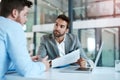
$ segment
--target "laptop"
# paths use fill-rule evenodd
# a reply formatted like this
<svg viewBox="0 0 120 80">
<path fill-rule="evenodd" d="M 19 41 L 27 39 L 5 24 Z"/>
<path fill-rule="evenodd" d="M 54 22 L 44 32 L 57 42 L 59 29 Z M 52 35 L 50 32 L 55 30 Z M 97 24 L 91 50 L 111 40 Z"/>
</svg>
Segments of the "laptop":
<svg viewBox="0 0 120 80">
<path fill-rule="evenodd" d="M 60 70 L 60 72 L 69 73 L 76 73 L 83 72 L 88 73 L 89 72 L 93 72 L 94 68 L 95 69 L 100 57 L 101 53 L 102 53 L 103 43 L 102 43 L 97 55 L 96 60 L 95 58 L 95 62 L 93 68 L 89 67 L 85 68 L 81 68 L 78 66 L 69 66 L 64 68 Z"/>
</svg>

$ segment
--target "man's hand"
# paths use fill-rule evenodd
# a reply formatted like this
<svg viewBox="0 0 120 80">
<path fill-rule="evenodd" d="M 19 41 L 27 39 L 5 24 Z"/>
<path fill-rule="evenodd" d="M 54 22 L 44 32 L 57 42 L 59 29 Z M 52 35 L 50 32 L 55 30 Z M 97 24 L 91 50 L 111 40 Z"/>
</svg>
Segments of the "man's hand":
<svg viewBox="0 0 120 80">
<path fill-rule="evenodd" d="M 79 64 L 81 68 L 86 68 L 86 63 L 87 63 L 85 59 L 81 58 L 79 59 L 78 59 L 77 63 Z"/>
<path fill-rule="evenodd" d="M 42 62 L 45 64 L 46 68 L 46 72 L 50 67 L 50 65 L 48 59 L 47 61 L 48 57 L 47 55 L 46 57 L 42 59 Z"/>
<path fill-rule="evenodd" d="M 39 61 L 45 64 L 46 68 L 46 72 L 50 67 L 50 64 L 48 60 L 48 56 L 47 56 L 44 58 L 40 58 L 40 56 L 38 55 L 34 56 L 31 56 L 32 61 L 37 62 L 35 61 Z"/>
<path fill-rule="evenodd" d="M 32 61 L 36 62 L 37 61 L 40 59 L 40 56 L 36 55 L 37 56 L 31 56 Z"/>
</svg>

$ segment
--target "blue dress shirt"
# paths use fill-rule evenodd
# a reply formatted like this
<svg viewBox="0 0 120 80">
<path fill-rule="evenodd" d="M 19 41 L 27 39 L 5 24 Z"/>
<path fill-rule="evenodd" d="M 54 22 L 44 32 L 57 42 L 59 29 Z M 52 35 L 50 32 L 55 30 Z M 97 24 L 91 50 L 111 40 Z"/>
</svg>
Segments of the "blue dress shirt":
<svg viewBox="0 0 120 80">
<path fill-rule="evenodd" d="M 26 43 L 26 38 L 24 32 L 22 28 L 22 25 L 10 19 L 2 17 L 0 17 L 0 80 L 4 80 L 5 78 L 5 73 L 7 72 L 11 62 L 13 62 L 15 66 L 16 70 L 21 76 L 28 77 L 38 76 L 42 74 L 41 73 L 45 71 L 45 65 L 43 63 L 39 62 L 33 62 L 31 59 L 29 54 L 28 53 Z"/>
</svg>

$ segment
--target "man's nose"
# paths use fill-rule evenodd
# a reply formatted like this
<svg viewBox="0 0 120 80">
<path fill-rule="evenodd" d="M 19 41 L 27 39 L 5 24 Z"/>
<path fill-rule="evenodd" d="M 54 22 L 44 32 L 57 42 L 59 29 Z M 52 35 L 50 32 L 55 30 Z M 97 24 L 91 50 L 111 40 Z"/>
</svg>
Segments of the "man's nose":
<svg viewBox="0 0 120 80">
<path fill-rule="evenodd" d="M 58 26 L 57 25 L 56 30 L 60 30 L 60 26 Z"/>
</svg>

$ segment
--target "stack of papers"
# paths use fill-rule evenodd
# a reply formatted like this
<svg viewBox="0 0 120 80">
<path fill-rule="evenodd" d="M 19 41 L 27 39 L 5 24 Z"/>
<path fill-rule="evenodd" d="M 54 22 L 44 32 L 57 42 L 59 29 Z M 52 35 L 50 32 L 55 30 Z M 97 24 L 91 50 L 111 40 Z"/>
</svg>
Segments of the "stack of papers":
<svg viewBox="0 0 120 80">
<path fill-rule="evenodd" d="M 67 55 L 57 58 L 53 60 L 52 61 L 52 67 L 58 67 L 62 66 L 76 62 L 80 57 L 80 50 L 78 49 L 79 50 L 72 51 L 72 52 L 67 54 Z"/>
</svg>

